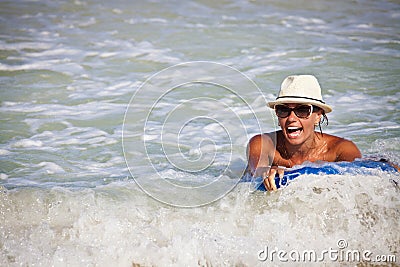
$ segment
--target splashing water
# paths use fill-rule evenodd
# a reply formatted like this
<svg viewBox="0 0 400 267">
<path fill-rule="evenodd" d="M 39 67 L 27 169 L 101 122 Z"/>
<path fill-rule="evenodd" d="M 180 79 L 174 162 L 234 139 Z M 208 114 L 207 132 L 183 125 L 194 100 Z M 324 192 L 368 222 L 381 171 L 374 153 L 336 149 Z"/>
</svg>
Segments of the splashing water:
<svg viewBox="0 0 400 267">
<path fill-rule="evenodd" d="M 279 258 L 260 260 L 260 251 L 270 250 L 295 251 L 314 250 L 319 256 L 325 249 L 371 251 L 373 260 L 376 255 L 396 255 L 395 263 L 399 264 L 400 237 L 399 228 L 399 174 L 378 171 L 369 174 L 319 175 L 303 175 L 276 193 L 250 192 L 248 183 L 237 183 L 246 164 L 245 150 L 248 139 L 259 132 L 276 130 L 274 119 L 264 102 L 274 98 L 281 80 L 289 74 L 309 73 L 317 76 L 321 83 L 325 100 L 335 109 L 329 115 L 329 126 L 322 131 L 350 139 L 358 145 L 364 156 L 379 156 L 396 163 L 400 162 L 398 73 L 400 5 L 394 1 L 263 1 L 194 1 L 42 1 L 1 1 L 0 6 L 1 31 L 0 41 L 0 266 L 36 265 L 73 266 L 91 265 L 146 266 L 234 266 L 281 265 Z M 203 67 L 190 71 L 171 68 L 185 62 L 210 62 L 227 67 L 228 72 Z M 323 264 L 334 265 L 359 263 L 326 259 Z M 188 193 L 187 188 L 205 188 L 200 195 Z M 151 192 L 144 193 L 145 186 L 150 186 Z M 165 186 L 184 189 L 174 191 Z"/>
</svg>

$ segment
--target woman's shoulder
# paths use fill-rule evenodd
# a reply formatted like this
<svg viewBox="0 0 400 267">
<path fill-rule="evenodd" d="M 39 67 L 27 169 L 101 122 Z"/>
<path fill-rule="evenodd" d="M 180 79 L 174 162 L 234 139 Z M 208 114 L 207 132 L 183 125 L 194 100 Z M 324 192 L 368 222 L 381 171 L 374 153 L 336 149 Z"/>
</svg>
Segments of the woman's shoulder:
<svg viewBox="0 0 400 267">
<path fill-rule="evenodd" d="M 338 136 L 327 134 L 320 134 L 322 138 L 327 144 L 330 151 L 335 153 L 336 155 L 336 160 L 339 161 L 351 161 L 355 159 L 355 158 L 359 158 L 361 157 L 361 153 L 355 143 L 350 140 Z"/>
<path fill-rule="evenodd" d="M 349 140 L 342 137 L 337 136 L 329 134 L 323 133 L 324 134 L 318 133 L 317 133 L 320 137 L 320 138 L 326 142 L 330 145 L 334 145 L 335 146 L 339 145 L 354 144 L 353 142 Z"/>
<path fill-rule="evenodd" d="M 250 138 L 249 143 L 252 146 L 258 146 L 265 142 L 274 144 L 276 139 L 275 135 L 271 133 L 263 133 L 261 134 L 257 134 Z"/>
<path fill-rule="evenodd" d="M 258 134 L 255 135 L 250 138 L 250 141 L 270 140 L 272 140 L 274 143 L 278 136 L 280 136 L 282 133 L 282 131 L 280 130 L 277 131 L 264 133 Z"/>
</svg>

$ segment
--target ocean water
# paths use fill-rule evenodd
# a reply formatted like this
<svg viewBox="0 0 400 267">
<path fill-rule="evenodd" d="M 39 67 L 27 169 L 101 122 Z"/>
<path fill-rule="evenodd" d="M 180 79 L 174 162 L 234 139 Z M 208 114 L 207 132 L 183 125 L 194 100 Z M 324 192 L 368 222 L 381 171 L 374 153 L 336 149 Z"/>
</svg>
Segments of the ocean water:
<svg viewBox="0 0 400 267">
<path fill-rule="evenodd" d="M 276 120 L 265 102 L 275 98 L 281 82 L 288 74 L 315 74 L 320 81 L 325 101 L 334 107 L 324 132 L 349 138 L 356 143 L 365 157 L 385 158 L 395 163 L 400 164 L 400 92 L 398 83 L 400 70 L 400 5 L 398 1 L 353 0 L 259 1 L 225 0 L 174 1 L 82 0 L 69 1 L 1 0 L 0 8 L 0 266 L 268 266 L 309 264 L 344 265 L 366 264 L 369 259 L 352 260 L 326 255 L 322 261 L 293 260 L 295 252 L 314 251 L 320 256 L 327 250 L 368 252 L 371 260 L 377 260 L 376 256 L 386 256 L 386 263 L 400 264 L 400 195 L 398 174 L 374 171 L 369 174 L 319 175 L 304 175 L 276 193 L 251 192 L 248 184 L 238 183 L 246 163 L 246 142 L 256 133 L 277 130 Z M 277 251 L 287 251 L 286 256 L 279 258 Z"/>
</svg>

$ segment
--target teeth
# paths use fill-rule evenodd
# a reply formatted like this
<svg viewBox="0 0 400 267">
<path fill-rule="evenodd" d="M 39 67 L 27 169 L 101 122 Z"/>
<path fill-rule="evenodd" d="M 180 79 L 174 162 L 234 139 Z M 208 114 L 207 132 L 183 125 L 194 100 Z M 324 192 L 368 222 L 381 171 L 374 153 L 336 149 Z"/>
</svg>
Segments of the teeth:
<svg viewBox="0 0 400 267">
<path fill-rule="evenodd" d="M 294 133 L 298 131 L 300 131 L 303 129 L 300 127 L 288 127 L 287 129 L 288 133 Z"/>
</svg>

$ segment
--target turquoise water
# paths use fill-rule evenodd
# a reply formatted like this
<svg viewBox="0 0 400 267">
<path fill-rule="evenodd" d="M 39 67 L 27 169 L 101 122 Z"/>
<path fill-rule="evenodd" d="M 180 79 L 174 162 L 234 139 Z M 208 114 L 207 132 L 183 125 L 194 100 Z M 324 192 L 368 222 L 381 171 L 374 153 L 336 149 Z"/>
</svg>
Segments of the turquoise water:
<svg viewBox="0 0 400 267">
<path fill-rule="evenodd" d="M 235 186 L 245 163 L 245 148 L 248 138 L 261 131 L 273 131 L 277 123 L 264 103 L 274 98 L 281 82 L 287 75 L 304 73 L 316 75 L 320 81 L 325 101 L 334 107 L 324 131 L 350 139 L 358 145 L 364 156 L 378 156 L 400 163 L 400 122 L 399 111 L 400 4 L 396 1 L 234 1 L 82 1 L 21 1 L 0 2 L 0 253 L 0 266 L 32 265 L 80 266 L 107 265 L 130 266 L 134 263 L 146 266 L 263 265 L 256 254 L 266 246 L 288 250 L 337 248 L 338 239 L 346 239 L 349 249 L 370 250 L 375 254 L 396 254 L 399 264 L 399 191 L 390 180 L 399 181 L 399 175 L 376 172 L 369 175 L 344 175 L 306 176 L 275 194 L 251 193 L 245 185 Z"/>
</svg>

